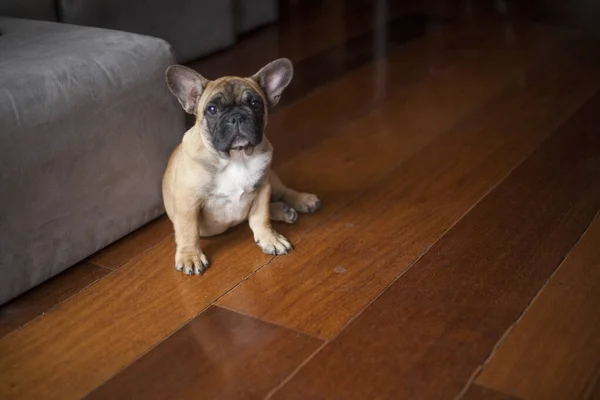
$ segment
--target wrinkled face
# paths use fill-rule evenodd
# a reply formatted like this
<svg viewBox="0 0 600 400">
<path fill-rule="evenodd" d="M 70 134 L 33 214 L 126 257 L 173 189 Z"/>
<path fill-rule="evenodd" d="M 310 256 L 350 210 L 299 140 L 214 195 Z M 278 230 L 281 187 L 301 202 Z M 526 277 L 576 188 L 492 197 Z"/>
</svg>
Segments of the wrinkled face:
<svg viewBox="0 0 600 400">
<path fill-rule="evenodd" d="M 204 108 L 196 112 L 203 115 L 203 127 L 213 147 L 217 150 L 223 152 L 228 152 L 232 150 L 241 150 L 256 146 L 262 142 L 263 136 L 263 126 L 266 109 L 263 98 L 258 92 L 257 88 L 242 79 L 231 79 L 215 82 L 214 87 L 207 87 L 204 98 L 199 104 Z"/>
<path fill-rule="evenodd" d="M 214 149 L 221 152 L 246 149 L 259 145 L 263 139 L 263 131 L 267 118 L 267 108 L 276 106 L 283 92 L 293 78 L 293 65 L 288 59 L 282 58 L 268 64 L 251 77 L 246 78 L 236 77 L 226 77 L 211 81 L 189 68 L 177 65 L 171 66 L 166 70 L 166 82 L 169 89 L 178 100 L 186 112 L 197 115 L 197 124 L 201 124 L 205 137 Z"/>
</svg>

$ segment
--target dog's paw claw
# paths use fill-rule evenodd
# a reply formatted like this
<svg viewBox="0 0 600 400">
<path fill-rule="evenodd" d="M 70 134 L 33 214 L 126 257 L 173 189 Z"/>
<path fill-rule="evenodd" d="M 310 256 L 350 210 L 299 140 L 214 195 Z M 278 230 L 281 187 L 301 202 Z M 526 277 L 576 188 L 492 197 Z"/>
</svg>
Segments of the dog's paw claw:
<svg viewBox="0 0 600 400">
<path fill-rule="evenodd" d="M 268 231 L 268 233 L 263 234 L 256 242 L 263 251 L 264 253 L 272 255 L 279 255 L 288 254 L 293 248 L 291 244 L 284 236 L 277 233 L 273 231 Z"/>
<path fill-rule="evenodd" d="M 298 218 L 298 214 L 296 210 L 293 208 L 287 205 L 285 205 L 284 214 L 285 212 L 285 222 L 289 223 L 291 224 L 296 222 Z"/>
<path fill-rule="evenodd" d="M 204 273 L 209 266 L 208 260 L 205 256 L 200 249 L 187 249 L 179 250 L 178 248 L 176 255 L 176 269 L 182 272 L 186 275 L 193 275 L 195 274 L 200 275 Z"/>
</svg>

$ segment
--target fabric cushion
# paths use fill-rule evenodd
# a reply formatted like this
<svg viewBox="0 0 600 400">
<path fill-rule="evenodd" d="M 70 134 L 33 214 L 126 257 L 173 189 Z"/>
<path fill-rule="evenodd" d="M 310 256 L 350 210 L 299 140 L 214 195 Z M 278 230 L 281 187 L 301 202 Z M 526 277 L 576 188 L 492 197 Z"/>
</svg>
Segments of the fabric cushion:
<svg viewBox="0 0 600 400">
<path fill-rule="evenodd" d="M 235 42 L 232 0 L 220 0 L 216 1 L 196 0 L 175 1 L 169 0 L 138 0 L 134 1 L 112 0 L 58 0 L 60 20 L 67 23 L 128 31 L 158 37 L 167 41 L 173 46 L 178 62 L 183 63 L 228 46 Z"/>
<path fill-rule="evenodd" d="M 174 60 L 168 44 L 164 40 L 133 34 L 57 23 L 0 18 L 0 28 L 4 33 L 0 39 L 0 219 L 0 304 L 74 264 L 161 214 L 163 210 L 160 183 L 169 154 L 180 140 L 184 130 L 184 113 L 166 87 L 164 75 L 166 69 Z"/>
</svg>

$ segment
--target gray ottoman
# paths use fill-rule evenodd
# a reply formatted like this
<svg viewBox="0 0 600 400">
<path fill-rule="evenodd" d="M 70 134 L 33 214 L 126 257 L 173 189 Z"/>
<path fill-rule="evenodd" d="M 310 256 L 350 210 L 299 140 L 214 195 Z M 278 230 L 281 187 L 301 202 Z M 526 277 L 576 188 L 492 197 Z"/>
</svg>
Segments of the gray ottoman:
<svg viewBox="0 0 600 400">
<path fill-rule="evenodd" d="M 184 116 L 163 82 L 165 69 L 174 61 L 169 44 L 160 39 L 128 33 L 49 22 L 0 18 L 0 303 L 5 302 L 74 264 L 163 213 L 160 182 L 169 154 L 179 141 L 184 130 Z"/>
<path fill-rule="evenodd" d="M 79 0 L 57 0 L 59 20 L 66 23 L 127 31 L 165 39 L 173 46 L 178 62 L 186 62 L 231 45 L 235 42 L 235 32 L 233 26 L 233 7 L 232 0 L 219 0 L 215 1 L 201 0 Z"/>
</svg>

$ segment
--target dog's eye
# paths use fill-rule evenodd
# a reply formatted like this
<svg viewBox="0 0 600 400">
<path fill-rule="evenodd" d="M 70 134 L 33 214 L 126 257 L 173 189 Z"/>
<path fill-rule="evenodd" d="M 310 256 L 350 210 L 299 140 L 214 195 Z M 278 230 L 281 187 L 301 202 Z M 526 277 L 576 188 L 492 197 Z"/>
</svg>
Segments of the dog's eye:
<svg viewBox="0 0 600 400">
<path fill-rule="evenodd" d="M 213 115 L 217 113 L 217 108 L 216 106 L 211 104 L 207 108 L 208 113 L 212 114 Z"/>
<path fill-rule="evenodd" d="M 261 102 L 258 100 L 256 99 L 252 99 L 250 103 L 251 107 L 255 109 L 259 108 L 261 106 Z"/>
</svg>

